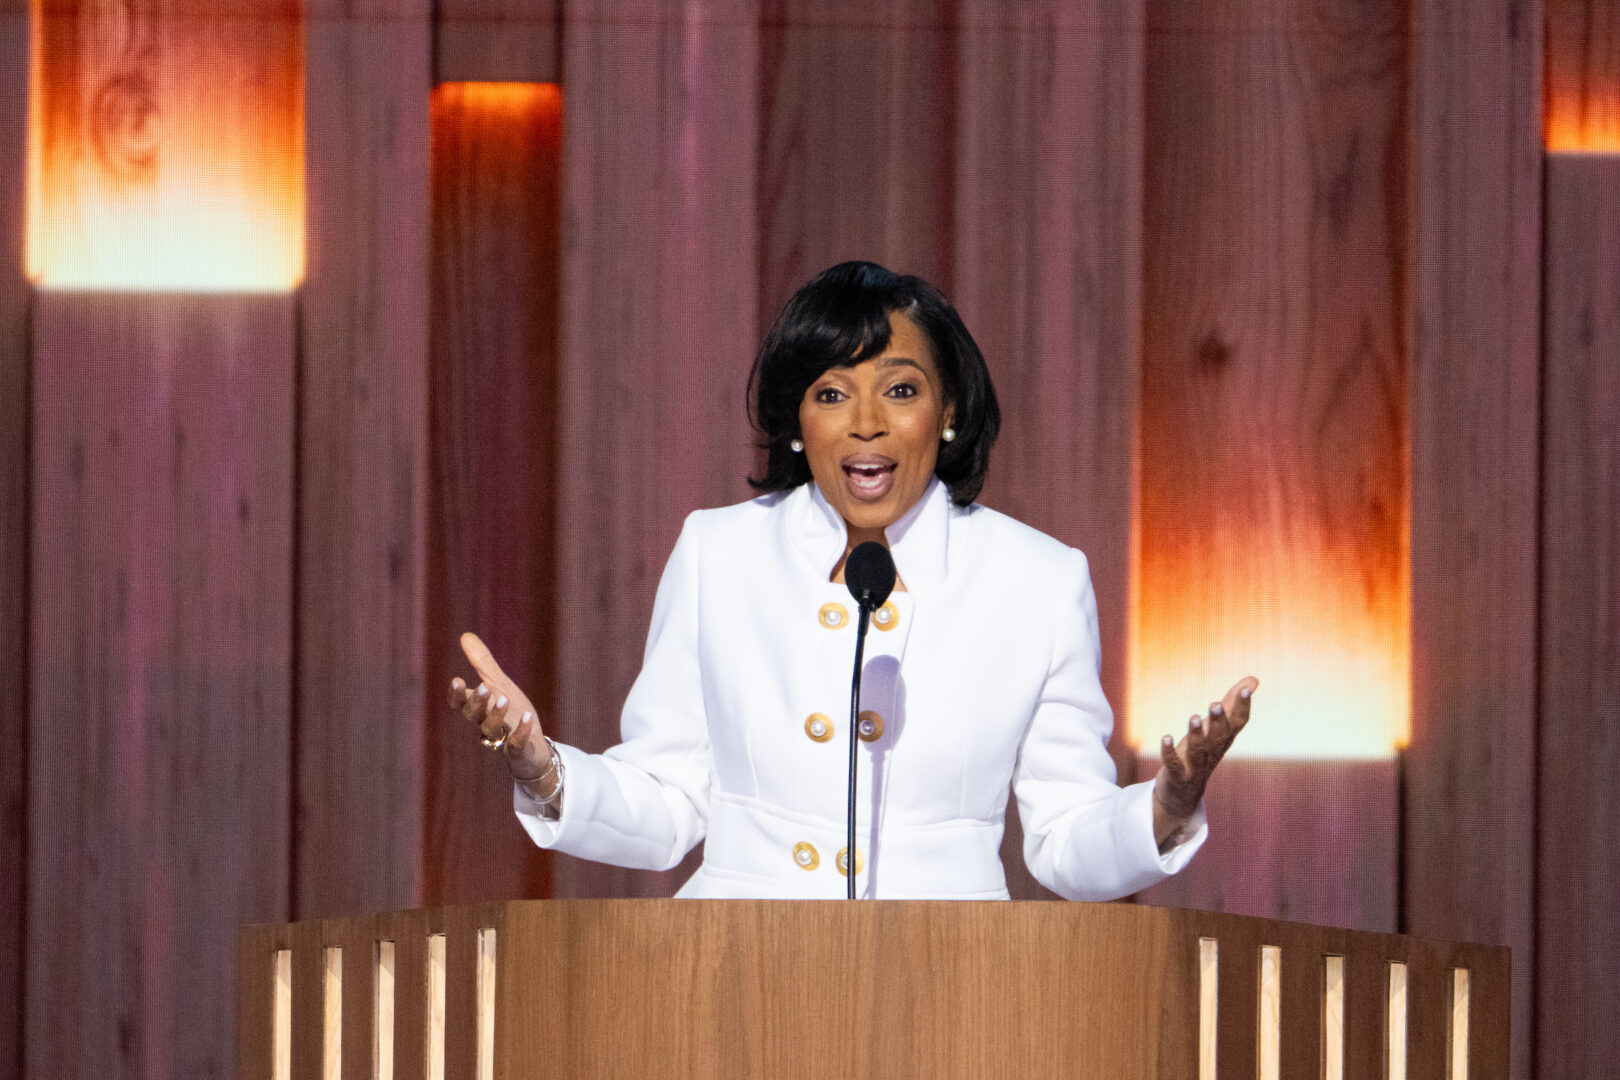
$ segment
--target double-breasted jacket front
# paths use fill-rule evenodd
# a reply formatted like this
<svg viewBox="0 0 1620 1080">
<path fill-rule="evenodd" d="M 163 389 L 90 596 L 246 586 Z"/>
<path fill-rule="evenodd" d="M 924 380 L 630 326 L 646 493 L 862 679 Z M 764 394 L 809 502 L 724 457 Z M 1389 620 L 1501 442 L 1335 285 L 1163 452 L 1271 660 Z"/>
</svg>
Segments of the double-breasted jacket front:
<svg viewBox="0 0 1620 1080">
<path fill-rule="evenodd" d="M 1098 680 L 1099 646 L 1094 595 L 1084 554 L 983 505 L 955 506 L 938 479 L 887 535 L 902 585 L 873 617 L 863 665 L 857 806 L 857 887 L 868 897 L 992 899 L 1008 896 L 999 854 L 1009 786 L 1018 798 L 1026 862 L 1038 881 L 1069 899 L 1112 899 L 1138 890 L 1183 867 L 1207 834 L 1201 811 L 1178 845 L 1161 855 L 1152 828 L 1151 782 L 1119 788 L 1106 748 L 1113 717 Z M 519 786 L 514 805 L 530 836 L 543 847 L 632 868 L 669 869 L 702 841 L 704 858 L 681 897 L 843 897 L 850 683 L 855 643 L 855 605 L 845 586 L 828 580 L 847 543 L 844 525 L 812 481 L 798 489 L 688 516 L 659 586 L 642 669 L 623 707 L 620 744 L 597 756 L 559 744 L 567 775 L 561 813 L 552 820 Z"/>
</svg>

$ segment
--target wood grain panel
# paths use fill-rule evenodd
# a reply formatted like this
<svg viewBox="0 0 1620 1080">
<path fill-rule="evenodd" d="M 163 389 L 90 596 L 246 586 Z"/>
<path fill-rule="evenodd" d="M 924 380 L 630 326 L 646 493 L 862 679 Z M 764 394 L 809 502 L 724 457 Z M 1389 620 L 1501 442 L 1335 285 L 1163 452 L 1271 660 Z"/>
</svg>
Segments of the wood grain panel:
<svg viewBox="0 0 1620 1080">
<path fill-rule="evenodd" d="M 463 81 L 553 83 L 559 80 L 560 0 L 441 0 L 435 6 L 435 81 L 439 83 Z"/>
<path fill-rule="evenodd" d="M 756 212 L 759 225 L 760 332 L 764 330 L 792 293 L 818 271 L 845 259 L 871 259 L 902 273 L 918 273 L 949 293 L 952 279 L 954 108 L 956 100 L 955 16 L 950 6 L 933 0 L 883 0 L 857 5 L 831 0 L 764 0 L 758 6 L 763 27 L 758 95 L 760 160 Z"/>
<path fill-rule="evenodd" d="M 508 907 L 504 934 L 512 967 L 502 967 L 500 995 L 506 1013 L 533 1019 L 501 1037 L 509 1061 L 548 1060 L 559 1074 L 582 1078 L 643 1075 L 650 1060 L 664 1075 L 721 1077 L 956 1076 L 1119 1078 L 1152 1075 L 1162 987 L 1165 914 L 1125 905 L 964 902 L 861 904 L 736 901 L 666 904 L 621 900 L 610 904 L 559 902 Z M 564 1008 L 524 971 L 550 970 L 570 991 Z M 668 1009 L 644 1009 L 645 1000 L 670 1002 Z M 595 962 L 609 956 L 626 958 L 621 964 Z"/>
<path fill-rule="evenodd" d="M 1246 673 L 1260 677 L 1255 722 L 1234 753 L 1264 757 L 1387 758 L 1404 732 L 1408 681 L 1406 356 L 1401 235 L 1406 195 L 1405 3 L 1394 0 L 1343 6 L 1296 0 L 1239 0 L 1199 5 L 1149 0 L 1147 41 L 1143 371 L 1138 450 L 1139 511 L 1128 717 L 1134 741 L 1150 751 Z"/>
<path fill-rule="evenodd" d="M 0 263 L 0 661 L 12 674 L 0 682 L 0 1080 L 18 1080 L 22 1074 L 22 999 L 27 781 L 27 541 L 28 535 L 30 354 L 28 346 L 29 287 L 14 256 Z M 17 253 L 23 248 L 28 52 L 28 18 L 26 4 L 0 3 L 0 164 L 0 251 Z"/>
<path fill-rule="evenodd" d="M 363 5 L 313 0 L 307 6 L 309 275 L 300 293 L 298 660 L 295 827 L 295 909 L 301 917 L 365 912 L 412 904 L 420 894 L 425 703 L 424 624 L 427 452 L 430 25 L 427 0 L 381 0 Z"/>
<path fill-rule="evenodd" d="M 431 712 L 427 739 L 424 895 L 430 903 L 546 895 L 550 886 L 549 857 L 533 847 L 512 813 L 512 791 L 501 756 L 481 747 L 474 728 L 431 699 L 455 675 L 476 680 L 456 644 L 462 631 L 475 630 L 550 720 L 557 634 L 552 575 L 556 553 L 556 404 L 558 343 L 561 101 L 554 87 L 488 87 L 449 84 L 435 90 L 433 112 L 432 449 L 434 485 L 430 510 L 428 658 Z"/>
<path fill-rule="evenodd" d="M 1546 168 L 1546 244 L 1541 608 L 1540 769 L 1537 866 L 1537 1068 L 1542 1077 L 1598 1075 L 1620 1056 L 1620 976 L 1612 960 L 1620 950 L 1620 799 L 1613 779 L 1620 764 L 1620 676 L 1620 497 L 1620 365 L 1620 159 L 1612 155 L 1549 155 Z"/>
<path fill-rule="evenodd" d="M 744 405 L 746 378 L 757 343 L 754 223 L 758 17 L 745 0 L 701 0 L 675 12 L 660 4 L 595 1 L 569 5 L 565 60 L 569 105 L 565 112 L 562 343 L 557 411 L 559 440 L 557 607 L 558 634 L 555 735 L 595 752 L 618 741 L 618 715 L 642 655 L 656 583 L 688 511 L 745 500 L 754 456 Z M 685 875 L 681 871 L 657 878 L 567 859 L 556 867 L 557 895 L 669 893 Z"/>
<path fill-rule="evenodd" d="M 1541 206 L 1540 93 L 1541 5 L 1533 0 L 1420 0 L 1414 7 L 1412 217 L 1409 223 L 1410 315 L 1413 354 L 1411 483 L 1413 726 L 1404 779 L 1403 930 L 1510 945 L 1514 951 L 1513 1076 L 1530 1076 L 1533 954 L 1531 915 L 1535 797 L 1535 692 L 1539 283 Z"/>
<path fill-rule="evenodd" d="M 1396 762 L 1305 762 L 1228 759 L 1221 765 L 1205 797 L 1211 832 L 1203 849 L 1183 872 L 1139 895 L 1146 902 L 1382 932 L 1393 931 L 1397 916 L 1399 843 L 1399 770 Z M 1150 772 L 1155 764 L 1144 760 L 1142 771 Z"/>
<path fill-rule="evenodd" d="M 1610 0 L 1543 0 L 1546 14 L 1546 63 L 1544 116 L 1545 144 L 1549 150 L 1620 151 L 1620 12 Z"/>
<path fill-rule="evenodd" d="M 958 90 L 955 157 L 953 299 L 988 360 L 1005 420 L 982 501 L 1087 552 L 1098 600 L 1106 693 L 1115 704 L 1123 702 L 1131 525 L 1132 467 L 1140 344 L 1142 69 L 1142 7 L 1133 0 L 1086 5 L 1030 4 L 1011 9 L 989 0 L 975 0 L 958 7 Z M 1051 897 L 1024 869 L 1015 802 L 1011 802 L 1002 855 L 1015 898 Z M 1132 780 L 1136 759 L 1123 738 L 1116 738 L 1121 779 Z"/>
<path fill-rule="evenodd" d="M 30 142 L 29 228 L 25 258 L 30 275 L 47 286 L 84 289 L 286 291 L 302 277 L 304 258 L 304 181 L 300 3 L 296 0 L 211 0 L 205 7 L 169 0 L 110 5 L 87 0 L 34 2 L 32 115 L 37 137 Z"/>
<path fill-rule="evenodd" d="M 26 1048 L 30 1076 L 224 1076 L 232 1066 L 236 926 L 287 915 L 292 528 L 293 303 L 290 297 L 167 297 L 43 292 L 36 306 L 30 678 L 33 730 L 64 736 L 30 740 Z"/>
</svg>

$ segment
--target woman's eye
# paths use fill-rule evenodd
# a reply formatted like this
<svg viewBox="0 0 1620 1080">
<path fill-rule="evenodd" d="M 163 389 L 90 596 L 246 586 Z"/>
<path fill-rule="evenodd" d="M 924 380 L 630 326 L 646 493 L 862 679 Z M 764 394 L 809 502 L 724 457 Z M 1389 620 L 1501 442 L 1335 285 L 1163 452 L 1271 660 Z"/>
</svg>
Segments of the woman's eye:
<svg viewBox="0 0 1620 1080">
<path fill-rule="evenodd" d="M 842 392 L 833 387 L 825 387 L 816 392 L 814 400 L 819 403 L 828 404 L 834 404 L 841 400 L 843 396 Z"/>
<path fill-rule="evenodd" d="M 909 398 L 917 396 L 917 388 L 912 384 L 903 382 L 894 385 L 888 390 L 889 395 L 900 398 Z"/>
</svg>

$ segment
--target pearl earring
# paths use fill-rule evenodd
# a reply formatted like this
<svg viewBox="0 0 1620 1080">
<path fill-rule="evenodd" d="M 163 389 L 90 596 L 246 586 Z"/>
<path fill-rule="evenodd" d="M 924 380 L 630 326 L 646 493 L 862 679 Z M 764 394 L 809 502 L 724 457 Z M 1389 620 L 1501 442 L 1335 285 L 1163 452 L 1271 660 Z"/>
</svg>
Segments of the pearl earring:
<svg viewBox="0 0 1620 1080">
<path fill-rule="evenodd" d="M 790 446 L 793 452 L 800 453 L 804 451 L 804 444 L 802 440 L 796 438 L 790 441 Z"/>
<path fill-rule="evenodd" d="M 942 441 L 947 442 L 952 442 L 957 435 L 953 427 L 947 427 L 942 431 L 941 436 Z"/>
</svg>

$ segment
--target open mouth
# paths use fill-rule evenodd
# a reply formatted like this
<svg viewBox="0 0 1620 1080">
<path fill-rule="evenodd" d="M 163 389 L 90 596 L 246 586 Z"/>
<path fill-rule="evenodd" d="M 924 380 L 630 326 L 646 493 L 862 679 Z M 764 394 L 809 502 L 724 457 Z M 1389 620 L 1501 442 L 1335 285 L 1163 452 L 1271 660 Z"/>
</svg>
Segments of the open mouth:
<svg viewBox="0 0 1620 1080">
<path fill-rule="evenodd" d="M 863 501 L 875 501 L 887 495 L 892 486 L 896 463 L 892 460 L 874 455 L 860 455 L 845 460 L 842 464 L 847 486 L 852 496 Z"/>
</svg>

